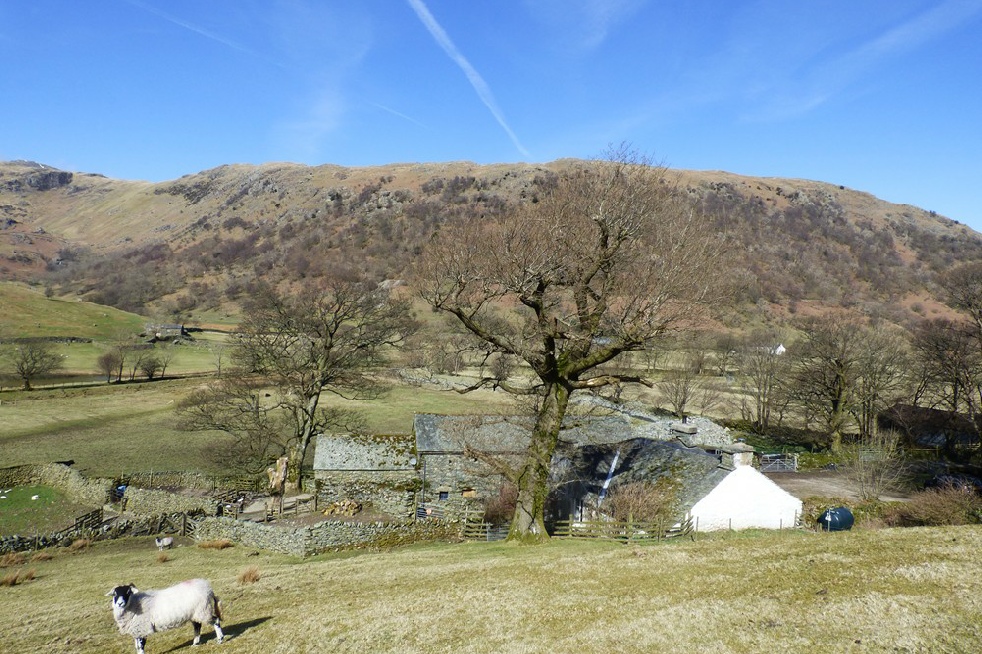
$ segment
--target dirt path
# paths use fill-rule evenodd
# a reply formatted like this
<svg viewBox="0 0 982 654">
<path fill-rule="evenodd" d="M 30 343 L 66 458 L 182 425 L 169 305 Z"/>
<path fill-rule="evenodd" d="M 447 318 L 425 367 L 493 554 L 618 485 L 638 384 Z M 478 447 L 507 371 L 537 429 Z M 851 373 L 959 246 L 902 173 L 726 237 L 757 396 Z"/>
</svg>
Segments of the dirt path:
<svg viewBox="0 0 982 654">
<path fill-rule="evenodd" d="M 767 473 L 766 476 L 792 495 L 800 499 L 811 497 L 835 497 L 853 500 L 859 500 L 859 495 L 857 485 L 847 474 L 839 471 L 824 471 Z M 880 496 L 883 501 L 895 501 L 907 499 L 907 495 L 903 493 L 893 492 Z"/>
</svg>

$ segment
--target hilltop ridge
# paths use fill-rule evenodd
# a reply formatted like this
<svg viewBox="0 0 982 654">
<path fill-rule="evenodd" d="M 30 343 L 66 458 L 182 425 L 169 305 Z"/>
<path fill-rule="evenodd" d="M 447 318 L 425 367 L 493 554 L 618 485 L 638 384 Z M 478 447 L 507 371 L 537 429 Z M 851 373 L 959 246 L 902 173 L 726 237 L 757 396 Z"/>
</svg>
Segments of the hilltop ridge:
<svg viewBox="0 0 982 654">
<path fill-rule="evenodd" d="M 36 162 L 20 161 L 0 163 L 0 278 L 38 282 L 125 310 L 193 315 L 194 311 L 234 303 L 253 278 L 295 280 L 317 276 L 342 262 L 390 279 L 402 276 L 421 246 L 443 221 L 457 217 L 492 219 L 520 201 L 534 201 L 564 168 L 581 162 L 567 159 L 542 164 L 406 163 L 357 168 L 328 164 L 313 166 L 289 163 L 229 164 L 158 183 L 112 179 L 99 174 L 63 171 Z M 780 321 L 805 306 L 848 306 L 898 322 L 946 310 L 935 298 L 933 275 L 959 262 L 982 258 L 982 236 L 959 222 L 916 207 L 889 203 L 864 192 L 821 181 L 743 176 L 726 171 L 671 171 L 679 189 L 716 218 L 717 225 L 734 239 L 740 258 L 742 310 Z"/>
</svg>

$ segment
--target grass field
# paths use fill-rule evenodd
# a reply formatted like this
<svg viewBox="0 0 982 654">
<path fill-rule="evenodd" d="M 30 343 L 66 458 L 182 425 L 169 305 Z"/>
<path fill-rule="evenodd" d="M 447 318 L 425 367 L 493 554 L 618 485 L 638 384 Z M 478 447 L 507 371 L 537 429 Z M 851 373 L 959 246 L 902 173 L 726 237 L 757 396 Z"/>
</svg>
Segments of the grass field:
<svg viewBox="0 0 982 654">
<path fill-rule="evenodd" d="M 178 429 L 175 407 L 194 387 L 203 383 L 202 379 L 175 379 L 143 383 L 35 390 L 30 392 L 10 391 L 0 394 L 0 466 L 68 460 L 74 460 L 76 469 L 88 476 L 111 477 L 121 473 L 155 470 L 188 470 L 219 474 L 228 472 L 208 456 L 208 452 L 225 437 L 220 434 L 187 432 Z M 323 401 L 363 411 L 371 433 L 390 434 L 411 433 L 414 412 L 463 413 L 507 411 L 510 405 L 504 394 L 484 391 L 469 395 L 405 386 L 397 386 L 381 398 L 370 401 L 347 401 L 327 394 Z"/>
<path fill-rule="evenodd" d="M 137 333 L 144 328 L 145 318 L 102 305 L 56 298 L 46 298 L 42 289 L 10 282 L 0 282 L 0 337 L 73 337 L 109 340 L 116 337 L 120 332 Z"/>
<path fill-rule="evenodd" d="M 59 489 L 43 486 L 21 486 L 12 488 L 0 488 L 0 534 L 5 535 L 17 534 L 25 536 L 55 532 L 71 524 L 76 516 L 92 510 L 97 507 L 79 504 Z"/>
<path fill-rule="evenodd" d="M 227 641 L 218 651 L 229 654 L 496 652 L 662 653 L 845 652 L 977 652 L 982 643 L 982 527 L 949 527 L 825 533 L 799 532 L 740 533 L 638 548 L 603 543 L 559 541 L 535 547 L 494 544 L 427 545 L 383 552 L 339 553 L 304 561 L 238 547 L 215 551 L 184 543 L 161 562 L 150 538 L 101 543 L 76 551 L 61 549 L 51 560 L 25 561 L 0 570 L 0 577 L 21 576 L 21 584 L 0 587 L 0 629 L 3 651 L 25 653 L 59 651 L 83 654 L 132 653 L 132 640 L 116 631 L 104 593 L 117 584 L 131 582 L 142 588 L 162 587 L 190 577 L 209 577 L 222 600 Z M 147 652 L 183 651 L 190 643 L 191 627 L 151 636 Z M 238 581 L 249 567 L 261 577 L 253 584 Z M 211 652 L 214 633 L 206 627 L 204 647 Z"/>
</svg>

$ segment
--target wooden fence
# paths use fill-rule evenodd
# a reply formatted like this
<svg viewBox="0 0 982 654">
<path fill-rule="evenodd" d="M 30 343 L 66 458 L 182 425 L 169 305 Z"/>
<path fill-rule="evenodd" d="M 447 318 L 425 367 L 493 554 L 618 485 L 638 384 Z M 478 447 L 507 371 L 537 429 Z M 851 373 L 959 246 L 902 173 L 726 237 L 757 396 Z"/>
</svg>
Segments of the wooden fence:
<svg viewBox="0 0 982 654">
<path fill-rule="evenodd" d="M 104 518 L 103 510 L 101 507 L 90 512 L 75 518 L 73 529 L 77 530 L 90 529 L 95 529 L 102 525 Z"/>
<path fill-rule="evenodd" d="M 497 525 L 484 521 L 482 515 L 478 514 L 476 515 L 469 515 L 465 520 L 463 530 L 463 539 L 469 541 L 480 541 L 491 542 L 503 540 L 507 538 L 510 528 L 510 522 Z"/>
<path fill-rule="evenodd" d="M 652 542 L 682 536 L 696 537 L 692 519 L 687 517 L 680 523 L 667 520 L 658 522 L 644 521 L 606 521 L 602 520 L 578 521 L 573 519 L 556 521 L 552 526 L 550 532 L 552 537 L 559 538 L 612 540 L 624 543 L 637 543 Z M 510 528 L 510 523 L 495 525 L 483 520 L 483 516 L 479 514 L 470 514 L 465 520 L 463 530 L 463 538 L 468 541 L 498 541 L 507 538 Z"/>
<path fill-rule="evenodd" d="M 602 520 L 578 521 L 573 519 L 556 521 L 552 535 L 559 538 L 592 539 L 612 540 L 624 543 L 636 543 L 656 541 L 683 536 L 696 537 L 692 519 L 688 517 L 680 523 L 667 520 L 663 521 L 608 521 Z"/>
<path fill-rule="evenodd" d="M 286 497 L 276 496 L 268 498 L 265 502 L 265 513 L 262 520 L 268 522 L 291 515 L 295 516 L 318 511 L 318 495 L 314 493 Z M 239 513 L 234 516 L 238 519 Z"/>
</svg>

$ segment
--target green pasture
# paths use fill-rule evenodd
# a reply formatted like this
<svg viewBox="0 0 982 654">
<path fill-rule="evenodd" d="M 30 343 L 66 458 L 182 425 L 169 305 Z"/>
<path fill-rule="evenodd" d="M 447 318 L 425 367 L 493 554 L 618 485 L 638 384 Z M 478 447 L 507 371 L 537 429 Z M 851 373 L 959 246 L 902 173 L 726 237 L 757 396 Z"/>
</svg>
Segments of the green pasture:
<svg viewBox="0 0 982 654">
<path fill-rule="evenodd" d="M 976 652 L 982 643 L 982 527 L 948 527 L 821 533 L 798 531 L 738 533 L 638 547 L 596 542 L 555 541 L 535 547 L 483 543 L 422 545 L 379 552 L 338 553 L 302 560 L 240 546 L 205 550 L 183 539 L 161 559 L 151 538 L 132 538 L 52 551 L 53 557 L 4 561 L 0 576 L 16 583 L 0 587 L 0 626 L 6 652 L 132 653 L 133 641 L 116 630 L 105 593 L 115 585 L 132 582 L 142 589 L 164 587 L 192 577 L 208 577 L 221 600 L 227 641 L 215 650 L 228 654 L 281 654 L 301 652 L 373 653 L 518 652 L 529 654 L 561 652 L 596 653 L 817 653 Z M 185 651 L 193 633 L 189 625 L 149 637 L 147 652 Z M 204 628 L 203 650 L 215 648 L 213 630 Z M 252 584 L 244 580 L 247 569 L 260 578 Z"/>
<path fill-rule="evenodd" d="M 45 486 L 17 486 L 10 488 L 0 488 L 0 534 L 18 534 L 24 536 L 54 532 L 72 524 L 75 516 L 90 511 L 96 507 L 79 504 L 60 490 Z"/>
<path fill-rule="evenodd" d="M 225 442 L 225 435 L 211 432 L 187 432 L 178 430 L 175 405 L 206 379 L 191 378 L 121 384 L 97 384 L 93 386 L 43 389 L 28 392 L 10 391 L 0 393 L 0 466 L 40 463 L 72 459 L 79 471 L 88 476 L 110 477 L 125 472 L 157 470 L 187 470 L 218 474 L 226 472 L 213 454 Z M 411 433 L 414 413 L 422 412 L 450 413 L 507 412 L 511 406 L 505 394 L 486 391 L 463 395 L 454 392 L 396 385 L 385 395 L 370 401 L 351 401 L 325 394 L 323 401 L 362 411 L 371 433 Z"/>
<path fill-rule="evenodd" d="M 0 338 L 25 337 L 76 337 L 107 341 L 117 337 L 121 333 L 140 333 L 146 322 L 145 318 L 106 306 L 64 298 L 45 298 L 43 289 L 10 282 L 0 282 Z"/>
</svg>

